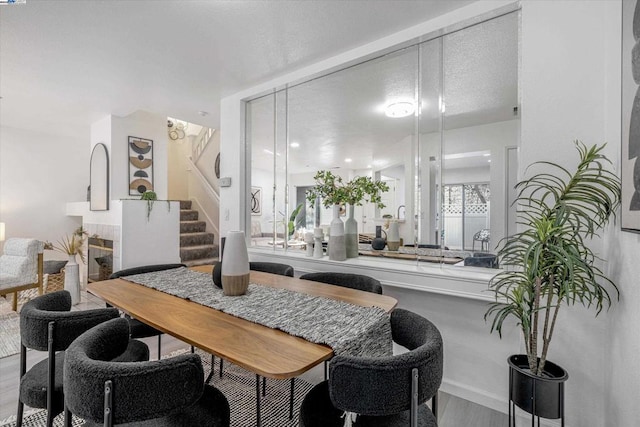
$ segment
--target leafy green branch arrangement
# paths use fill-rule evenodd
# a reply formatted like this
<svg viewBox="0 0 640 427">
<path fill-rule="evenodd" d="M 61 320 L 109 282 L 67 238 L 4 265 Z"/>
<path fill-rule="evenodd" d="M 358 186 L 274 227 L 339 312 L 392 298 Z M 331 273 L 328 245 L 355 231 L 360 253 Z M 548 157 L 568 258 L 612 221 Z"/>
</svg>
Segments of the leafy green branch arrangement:
<svg viewBox="0 0 640 427">
<path fill-rule="evenodd" d="M 307 191 L 307 199 L 312 208 L 319 196 L 323 205 L 327 208 L 337 204 L 347 203 L 353 206 L 360 205 L 365 201 L 373 203 L 380 208 L 386 207 L 381 201 L 381 193 L 389 190 L 388 186 L 385 182 L 379 181 L 374 181 L 369 177 L 357 177 L 352 180 L 345 183 L 341 177 L 336 175 L 329 171 L 318 171 L 314 177 L 316 184 L 312 189 Z"/>
<path fill-rule="evenodd" d="M 607 286 L 618 296 L 618 288 L 595 264 L 599 259 L 586 244 L 606 226 L 620 204 L 621 187 L 619 178 L 606 168 L 611 162 L 601 153 L 606 145 L 588 147 L 579 141 L 574 141 L 580 160 L 576 170 L 572 172 L 552 162 L 535 162 L 527 170 L 535 165 L 545 167 L 548 172 L 538 173 L 516 185 L 518 196 L 516 200 L 518 222 L 525 230 L 501 240 L 498 252 L 500 263 L 506 270 L 494 276 L 490 282 L 490 288 L 495 294 L 496 302 L 491 304 L 485 315 L 485 320 L 492 318 L 491 332 L 496 331 L 502 336 L 503 322 L 510 317 L 515 318 L 524 337 L 530 371 L 535 375 L 542 375 L 560 309 L 563 304 L 572 305 L 578 302 L 588 308 L 595 305 L 596 317 L 605 306 L 609 307 L 612 301 Z M 543 345 L 539 350 L 540 337 Z"/>
</svg>

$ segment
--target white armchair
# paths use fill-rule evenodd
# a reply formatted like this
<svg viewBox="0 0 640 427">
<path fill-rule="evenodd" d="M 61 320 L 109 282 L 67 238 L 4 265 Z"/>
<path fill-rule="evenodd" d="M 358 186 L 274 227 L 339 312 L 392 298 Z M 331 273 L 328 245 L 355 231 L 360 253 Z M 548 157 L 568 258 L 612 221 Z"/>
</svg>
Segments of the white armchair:
<svg viewBox="0 0 640 427">
<path fill-rule="evenodd" d="M 18 292 L 28 289 L 37 288 L 40 296 L 43 291 L 43 243 L 35 239 L 15 238 L 6 239 L 4 246 L 4 252 L 0 259 L 0 295 L 2 296 L 13 293 L 12 310 L 17 311 Z"/>
</svg>

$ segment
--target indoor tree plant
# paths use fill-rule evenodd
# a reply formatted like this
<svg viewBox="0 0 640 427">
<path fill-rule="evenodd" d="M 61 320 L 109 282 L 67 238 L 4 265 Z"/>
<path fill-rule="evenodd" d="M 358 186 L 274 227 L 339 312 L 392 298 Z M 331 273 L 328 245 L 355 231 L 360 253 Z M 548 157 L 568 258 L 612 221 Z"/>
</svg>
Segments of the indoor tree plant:
<svg viewBox="0 0 640 427">
<path fill-rule="evenodd" d="M 314 177 L 316 185 L 307 192 L 307 199 L 313 208 L 318 197 L 326 208 L 333 207 L 334 212 L 330 232 L 329 249 L 330 259 L 343 260 L 347 257 L 356 257 L 358 253 L 357 223 L 353 217 L 353 206 L 361 205 L 363 201 L 374 203 L 380 208 L 384 208 L 381 198 L 380 193 L 389 190 L 388 185 L 381 181 L 375 181 L 370 177 L 357 177 L 345 183 L 340 175 L 335 175 L 330 171 L 318 171 Z M 346 228 L 339 216 L 341 206 L 349 203 L 349 217 Z"/>
<path fill-rule="evenodd" d="M 511 356 L 509 362 L 511 369 L 510 399 L 529 413 L 547 418 L 560 418 L 562 411 L 557 402 L 551 402 L 551 408 L 543 408 L 545 401 L 535 401 L 540 398 L 547 399 L 562 392 L 553 390 L 553 382 L 549 383 L 550 390 L 543 390 L 545 377 L 558 380 L 557 375 L 567 378 L 566 371 L 546 360 L 561 306 L 579 303 L 586 307 L 595 307 L 597 316 L 604 307 L 611 304 L 611 290 L 617 298 L 617 287 L 596 264 L 599 259 L 588 246 L 589 240 L 605 227 L 619 206 L 621 188 L 619 178 L 606 168 L 611 162 L 601 153 L 606 145 L 587 147 L 579 141 L 574 141 L 581 160 L 573 173 L 554 163 L 542 161 L 529 166 L 546 168 L 545 172 L 539 172 L 517 184 L 518 195 L 516 200 L 518 221 L 523 230 L 500 241 L 498 256 L 505 270 L 493 277 L 489 283 L 496 300 L 486 311 L 485 320 L 492 318 L 491 331 L 497 331 L 501 336 L 504 320 L 514 317 L 522 332 L 527 354 Z M 529 393 L 533 382 L 537 383 L 535 396 Z"/>
</svg>

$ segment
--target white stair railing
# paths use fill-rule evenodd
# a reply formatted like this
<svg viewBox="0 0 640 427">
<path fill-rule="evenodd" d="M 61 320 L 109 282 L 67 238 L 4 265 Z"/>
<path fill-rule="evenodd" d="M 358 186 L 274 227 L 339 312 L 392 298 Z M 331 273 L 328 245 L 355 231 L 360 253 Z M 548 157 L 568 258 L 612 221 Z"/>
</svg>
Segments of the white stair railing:
<svg viewBox="0 0 640 427">
<path fill-rule="evenodd" d="M 193 162 L 196 163 L 202 154 L 205 148 L 211 139 L 214 133 L 215 133 L 215 129 L 211 128 L 203 127 L 198 135 L 194 139 L 192 143 L 192 155 L 191 157 Z"/>
</svg>

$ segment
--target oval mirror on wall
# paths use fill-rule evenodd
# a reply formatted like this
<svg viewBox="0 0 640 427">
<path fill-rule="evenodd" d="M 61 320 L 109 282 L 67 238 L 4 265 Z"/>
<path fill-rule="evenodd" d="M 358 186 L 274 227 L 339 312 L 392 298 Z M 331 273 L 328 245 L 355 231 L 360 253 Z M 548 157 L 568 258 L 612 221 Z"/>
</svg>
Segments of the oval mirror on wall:
<svg viewBox="0 0 640 427">
<path fill-rule="evenodd" d="M 90 164 L 90 211 L 104 211 L 109 210 L 109 160 L 107 148 L 104 143 L 99 143 L 94 146 L 91 157 Z"/>
</svg>

